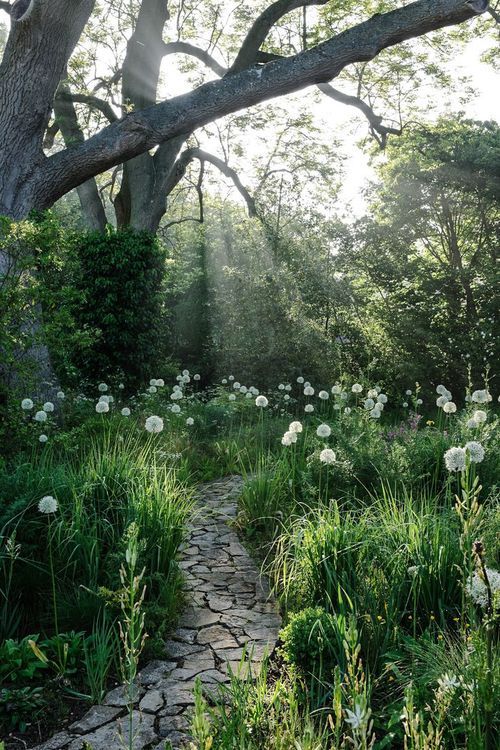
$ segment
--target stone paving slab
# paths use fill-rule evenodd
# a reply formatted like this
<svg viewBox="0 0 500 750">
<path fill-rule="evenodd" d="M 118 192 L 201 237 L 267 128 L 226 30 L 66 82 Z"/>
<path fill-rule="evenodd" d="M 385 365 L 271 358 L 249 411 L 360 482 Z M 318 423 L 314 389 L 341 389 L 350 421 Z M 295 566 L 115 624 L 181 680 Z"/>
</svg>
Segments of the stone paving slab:
<svg viewBox="0 0 500 750">
<path fill-rule="evenodd" d="M 184 573 L 188 604 L 175 631 L 165 643 L 165 660 L 156 660 L 145 666 L 138 677 L 136 710 L 133 715 L 134 750 L 164 750 L 167 739 L 175 750 L 185 747 L 189 742 L 190 715 L 194 702 L 193 691 L 196 679 L 200 680 L 208 700 L 218 685 L 227 684 L 232 673 L 243 679 L 258 673 L 263 659 L 272 652 L 278 639 L 281 620 L 276 604 L 270 597 L 268 584 L 229 524 L 237 515 L 237 499 L 242 487 L 241 477 L 234 476 L 201 485 L 198 490 L 198 503 L 194 518 L 189 528 L 189 537 L 182 550 L 179 564 Z M 119 686 L 108 693 L 101 706 L 94 706 L 76 723 L 33 750 L 81 750 L 86 742 L 94 750 L 115 750 L 128 738 L 128 718 L 125 714 L 123 691 Z"/>
</svg>

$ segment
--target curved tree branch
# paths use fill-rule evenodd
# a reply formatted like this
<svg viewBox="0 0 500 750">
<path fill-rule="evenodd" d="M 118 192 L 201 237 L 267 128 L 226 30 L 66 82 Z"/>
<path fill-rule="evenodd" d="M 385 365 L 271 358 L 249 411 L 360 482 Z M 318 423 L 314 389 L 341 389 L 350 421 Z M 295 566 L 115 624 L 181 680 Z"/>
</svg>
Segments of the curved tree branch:
<svg viewBox="0 0 500 750">
<path fill-rule="evenodd" d="M 177 41 L 164 44 L 164 56 L 175 54 L 185 54 L 196 58 L 209 68 L 220 77 L 226 74 L 227 68 L 219 63 L 210 53 L 192 44 L 181 41 Z"/>
<path fill-rule="evenodd" d="M 253 24 L 244 40 L 235 60 L 229 70 L 229 74 L 235 74 L 255 63 L 257 55 L 261 47 L 268 35 L 271 29 L 283 16 L 296 9 L 302 7 L 314 5 L 324 5 L 330 0 L 277 0 L 263 11 Z"/>
<path fill-rule="evenodd" d="M 99 110 L 111 124 L 119 119 L 109 103 L 105 100 L 93 95 L 74 93 L 67 89 L 59 89 L 57 93 L 56 98 L 62 101 L 67 101 L 75 103 L 85 103 L 91 108 Z"/>
<path fill-rule="evenodd" d="M 404 41 L 440 28 L 460 23 L 485 11 L 487 6 L 486 0 L 419 0 L 396 10 L 375 16 L 308 50 L 291 57 L 266 64 L 261 68 L 251 68 L 216 81 L 207 83 L 188 93 L 132 113 L 107 127 L 81 145 L 48 157 L 33 173 L 33 180 L 37 182 L 33 193 L 38 205 L 46 207 L 78 184 L 103 171 L 150 149 L 159 143 L 190 133 L 197 128 L 228 114 L 270 99 L 297 91 L 307 86 L 328 82 L 337 76 L 344 68 L 352 63 L 371 60 L 381 51 Z"/>
<path fill-rule="evenodd" d="M 325 95 L 343 104 L 357 108 L 363 113 L 369 122 L 371 131 L 381 148 L 385 148 L 388 135 L 402 135 L 402 127 L 398 128 L 384 125 L 382 116 L 376 114 L 369 105 L 360 98 L 356 96 L 348 95 L 336 89 L 329 84 L 318 84 L 317 88 Z"/>
</svg>

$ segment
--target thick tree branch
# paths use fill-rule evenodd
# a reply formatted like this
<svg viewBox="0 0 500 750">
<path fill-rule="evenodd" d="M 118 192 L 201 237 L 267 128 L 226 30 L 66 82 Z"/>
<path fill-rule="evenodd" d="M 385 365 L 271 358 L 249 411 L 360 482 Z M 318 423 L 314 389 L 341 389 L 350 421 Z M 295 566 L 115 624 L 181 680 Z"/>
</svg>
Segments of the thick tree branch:
<svg viewBox="0 0 500 750">
<path fill-rule="evenodd" d="M 356 62 L 371 60 L 384 49 L 428 32 L 465 21 L 485 11 L 487 6 L 486 0 L 419 0 L 391 12 L 375 16 L 308 50 L 286 59 L 268 63 L 261 68 L 252 68 L 216 81 L 207 83 L 188 93 L 131 114 L 111 125 L 79 146 L 51 156 L 33 173 L 38 184 L 43 185 L 36 197 L 40 205 L 47 206 L 81 182 L 123 161 L 134 157 L 169 139 L 188 134 L 197 128 L 228 114 L 270 99 L 297 91 L 309 85 L 324 83 L 333 79 L 347 66 Z"/>
<path fill-rule="evenodd" d="M 196 58 L 209 68 L 221 78 L 227 72 L 227 68 L 219 63 L 210 53 L 190 43 L 179 41 L 164 44 L 164 56 L 175 54 L 185 54 Z"/>
<path fill-rule="evenodd" d="M 99 110 L 111 124 L 119 119 L 109 103 L 107 101 L 95 96 L 91 95 L 75 93 L 65 89 L 60 89 L 55 97 L 63 101 L 69 101 L 75 103 L 83 103 L 94 109 Z"/>
<path fill-rule="evenodd" d="M 2 0 L 0 2 L 0 10 L 2 10 L 6 12 L 6 13 L 10 15 L 11 11 L 11 6 L 10 2 L 6 2 Z"/>
<path fill-rule="evenodd" d="M 382 148 L 385 148 L 388 135 L 401 135 L 403 129 L 384 125 L 382 116 L 376 114 L 369 105 L 364 102 L 361 98 L 343 93 L 329 84 L 318 84 L 318 89 L 327 96 L 343 104 L 357 108 L 363 113 L 369 122 L 371 131 L 374 137 Z"/>
<path fill-rule="evenodd" d="M 229 74 L 237 73 L 255 63 L 257 55 L 261 47 L 268 35 L 271 29 L 283 16 L 296 9 L 301 7 L 315 5 L 324 5 L 330 0 L 277 0 L 263 11 L 253 24 L 244 40 L 235 60 L 229 71 Z"/>
</svg>

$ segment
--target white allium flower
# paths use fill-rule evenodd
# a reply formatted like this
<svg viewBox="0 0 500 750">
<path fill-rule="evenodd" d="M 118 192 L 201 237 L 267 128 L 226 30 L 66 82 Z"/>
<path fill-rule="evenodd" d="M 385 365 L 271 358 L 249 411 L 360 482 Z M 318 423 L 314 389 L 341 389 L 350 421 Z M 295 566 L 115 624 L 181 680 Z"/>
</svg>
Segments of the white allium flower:
<svg viewBox="0 0 500 750">
<path fill-rule="evenodd" d="M 386 394 L 380 393 L 377 397 L 377 401 L 381 404 L 386 404 L 388 400 L 388 398 Z"/>
<path fill-rule="evenodd" d="M 148 392 L 151 394 L 157 393 L 158 390 L 156 385 L 151 385 L 150 387 L 149 385 Z"/>
<path fill-rule="evenodd" d="M 179 382 L 180 382 L 184 379 L 183 378 L 182 374 L 180 374 L 176 376 L 176 380 Z"/>
<path fill-rule="evenodd" d="M 342 393 L 341 391 L 340 398 L 343 400 L 347 400 L 348 398 L 348 393 L 343 391 Z"/>
<path fill-rule="evenodd" d="M 488 605 L 488 598 L 487 587 L 477 571 L 476 571 L 469 581 L 466 587 L 467 593 L 476 604 L 484 608 Z M 500 572 L 491 568 L 486 568 L 486 572 L 493 596 L 495 598 L 496 593 L 500 591 Z"/>
<path fill-rule="evenodd" d="M 38 504 L 38 509 L 41 513 L 46 514 L 51 514 L 56 512 L 58 508 L 58 501 L 52 496 L 49 495 L 42 497 Z"/>
<path fill-rule="evenodd" d="M 310 387 L 311 385 L 311 383 L 309 381 L 305 381 L 304 384 L 304 388 Z"/>
<path fill-rule="evenodd" d="M 178 390 L 174 390 L 170 395 L 170 399 L 174 401 L 183 399 L 183 393 L 180 389 Z"/>
<path fill-rule="evenodd" d="M 412 390 L 410 389 L 408 389 L 405 391 L 405 395 L 409 396 L 412 395 Z"/>
<path fill-rule="evenodd" d="M 101 413 L 100 414 L 109 412 L 109 404 L 105 401 L 99 401 L 96 405 L 95 409 L 97 413 Z"/>
<path fill-rule="evenodd" d="M 186 425 L 189 426 L 193 426 L 194 424 L 194 419 L 192 417 L 188 417 L 186 420 Z"/>
<path fill-rule="evenodd" d="M 290 400 L 290 396 L 289 394 L 285 394 L 283 398 L 284 398 L 285 401 L 289 401 Z"/>
<path fill-rule="evenodd" d="M 376 389 L 374 388 L 370 389 L 369 389 L 367 393 L 367 398 L 374 399 L 376 399 L 378 395 L 378 393 Z"/>
<path fill-rule="evenodd" d="M 362 392 L 363 388 L 361 384 L 357 383 L 354 383 L 351 389 L 352 393 L 358 394 Z"/>
<path fill-rule="evenodd" d="M 492 398 L 488 391 L 486 389 L 482 390 L 477 390 L 473 392 L 471 398 L 472 402 L 477 403 L 487 403 L 492 400 Z"/>
<path fill-rule="evenodd" d="M 156 380 L 156 386 L 159 387 L 164 387 L 165 384 L 163 379 L 161 378 Z"/>
<path fill-rule="evenodd" d="M 423 400 L 420 398 L 419 397 L 416 401 L 416 404 L 420 406 L 421 405 L 423 404 Z"/>
<path fill-rule="evenodd" d="M 310 396 L 314 395 L 314 391 L 315 392 L 313 387 L 309 385 L 304 388 L 304 395 L 309 396 Z"/>
<path fill-rule="evenodd" d="M 109 404 L 111 401 L 111 397 L 108 395 L 103 395 L 99 397 L 99 402 L 103 402 L 107 404 Z"/>
<path fill-rule="evenodd" d="M 26 411 L 31 410 L 33 409 L 34 405 L 33 401 L 28 398 L 26 398 L 22 400 L 21 404 L 21 408 Z"/>
<path fill-rule="evenodd" d="M 450 400 L 444 395 L 440 395 L 436 400 L 436 406 L 443 408 L 445 405 Z"/>
<path fill-rule="evenodd" d="M 235 379 L 233 375 L 229 375 L 228 378 L 229 381 L 234 381 L 234 379 Z"/>
<path fill-rule="evenodd" d="M 46 413 L 53 413 L 55 408 L 53 403 L 51 402 L 45 402 L 42 408 Z"/>
<path fill-rule="evenodd" d="M 149 433 L 154 434 L 160 433 L 164 427 L 164 423 L 162 418 L 156 415 L 152 415 L 146 419 L 145 424 L 145 428 Z"/>
<path fill-rule="evenodd" d="M 351 412 L 351 408 L 349 407 L 345 407 L 344 410 L 344 414 L 349 415 Z"/>
<path fill-rule="evenodd" d="M 481 424 L 486 422 L 487 420 L 487 413 L 483 410 L 475 410 L 473 414 L 473 419 L 474 419 L 476 423 Z"/>
<path fill-rule="evenodd" d="M 191 379 L 189 375 L 184 375 L 182 378 L 182 383 L 187 384 L 191 382 Z"/>
<path fill-rule="evenodd" d="M 331 448 L 327 448 L 322 450 L 319 457 L 321 462 L 327 464 L 333 464 L 336 460 L 336 454 Z"/>
<path fill-rule="evenodd" d="M 38 439 L 40 443 L 46 443 L 48 440 L 48 436 L 45 434 L 41 434 Z"/>
<path fill-rule="evenodd" d="M 363 407 L 364 405 L 364 409 L 369 410 L 373 409 L 375 405 L 375 403 L 373 399 L 371 398 L 367 398 L 364 402 Z"/>
<path fill-rule="evenodd" d="M 281 444 L 284 446 L 289 446 L 292 444 L 292 440 L 290 436 L 291 434 L 290 432 L 286 432 L 281 439 Z"/>
<path fill-rule="evenodd" d="M 285 432 L 284 438 L 285 436 L 292 444 L 297 443 L 298 438 L 298 434 L 294 431 L 290 431 Z"/>
<path fill-rule="evenodd" d="M 318 395 L 321 400 L 327 400 L 329 399 L 329 395 L 327 391 L 323 390 L 321 390 Z"/>
<path fill-rule="evenodd" d="M 130 408 L 126 407 L 123 407 L 121 411 L 121 415 L 126 417 L 130 416 L 131 412 Z"/>
<path fill-rule="evenodd" d="M 283 391 L 285 389 L 285 385 L 282 383 L 281 382 L 278 386 L 278 390 Z"/>
<path fill-rule="evenodd" d="M 239 390 L 242 394 L 246 394 L 248 392 L 248 388 L 246 387 L 247 386 L 241 385 L 239 389 Z"/>
<path fill-rule="evenodd" d="M 457 407 L 455 403 L 451 401 L 447 401 L 443 406 L 443 411 L 448 414 L 454 413 L 457 411 Z"/>
<path fill-rule="evenodd" d="M 188 369 L 184 369 L 182 372 L 182 376 L 185 377 L 191 376 L 190 375 L 190 371 Z"/>
<path fill-rule="evenodd" d="M 297 383 L 299 384 L 303 384 L 304 382 L 304 378 L 302 376 L 298 376 L 300 377 L 297 377 Z"/>
<path fill-rule="evenodd" d="M 289 384 L 286 384 L 285 387 L 285 391 L 287 392 L 291 392 L 292 388 L 293 387 Z"/>
<path fill-rule="evenodd" d="M 370 416 L 375 419 L 379 419 L 381 415 L 381 411 L 376 405 L 370 412 Z"/>
<path fill-rule="evenodd" d="M 253 394 L 249 391 L 245 393 L 245 398 L 248 399 L 249 399 L 253 398 Z"/>
<path fill-rule="evenodd" d="M 236 380 L 233 384 L 233 389 L 235 390 L 239 390 L 241 386 L 242 385 L 238 382 Z"/>
<path fill-rule="evenodd" d="M 230 393 L 232 394 L 229 394 L 229 400 L 231 401 L 235 401 L 236 399 L 236 395 L 234 393 Z"/>
<path fill-rule="evenodd" d="M 173 387 L 173 392 L 181 392 L 182 394 L 182 387 L 180 385 L 176 384 Z"/>
<path fill-rule="evenodd" d="M 41 423 L 45 422 L 47 419 L 47 414 L 46 412 L 41 410 L 42 411 L 37 411 L 34 417 L 34 420 Z"/>
<path fill-rule="evenodd" d="M 151 386 L 156 387 L 157 385 L 157 381 L 154 377 L 153 379 L 150 379 L 149 384 Z"/>
<path fill-rule="evenodd" d="M 464 448 L 458 447 L 452 447 L 446 451 L 444 455 L 445 464 L 448 471 L 453 472 L 460 471 L 464 471 L 466 467 L 466 452 Z"/>
<path fill-rule="evenodd" d="M 311 404 L 306 404 L 304 408 L 304 410 L 306 413 L 310 413 L 314 412 L 314 406 Z"/>
<path fill-rule="evenodd" d="M 226 385 L 228 381 L 226 378 L 223 378 L 221 382 L 224 385 Z"/>
<path fill-rule="evenodd" d="M 196 381 L 200 381 L 201 379 L 201 378 L 200 374 L 196 373 L 193 377 L 193 380 Z"/>
<path fill-rule="evenodd" d="M 316 432 L 317 436 L 321 438 L 326 438 L 330 437 L 331 433 L 331 429 L 329 425 L 325 424 L 321 424 L 317 427 Z"/>
<path fill-rule="evenodd" d="M 331 391 L 333 395 L 339 395 L 341 392 L 341 386 L 337 384 L 333 386 L 332 385 Z"/>
<path fill-rule="evenodd" d="M 121 391 L 122 390 L 125 388 L 124 383 L 119 383 L 118 387 Z"/>
<path fill-rule="evenodd" d="M 470 429 L 476 429 L 478 426 L 479 428 L 479 423 L 473 418 L 471 418 L 467 421 L 466 426 Z"/>
<path fill-rule="evenodd" d="M 98 386 L 98 390 L 103 393 L 105 393 L 108 389 L 108 385 L 105 383 L 100 383 Z"/>
<path fill-rule="evenodd" d="M 446 387 L 442 384 L 439 384 L 436 388 L 436 393 L 440 395 L 444 395 L 447 391 Z"/>
<path fill-rule="evenodd" d="M 259 395 L 255 400 L 255 404 L 257 407 L 264 408 L 268 406 L 268 399 L 263 395 Z"/>
<path fill-rule="evenodd" d="M 56 397 L 60 400 L 64 400 L 65 398 L 65 393 L 62 391 L 58 391 L 56 395 Z"/>
<path fill-rule="evenodd" d="M 479 463 L 483 461 L 485 455 L 485 451 L 483 447 L 480 442 L 474 441 L 470 441 L 465 444 L 465 449 L 469 454 L 470 461 L 474 463 Z"/>
<path fill-rule="evenodd" d="M 333 406 L 333 409 L 336 411 L 340 411 L 341 407 L 341 405 L 337 403 L 336 402 Z"/>
<path fill-rule="evenodd" d="M 404 407 L 402 408 L 407 408 L 408 406 L 408 402 L 403 402 L 402 406 Z"/>
<path fill-rule="evenodd" d="M 297 433 L 301 433 L 303 431 L 303 427 L 301 422 L 299 421 L 294 421 L 290 423 L 289 427 L 289 431 Z"/>
</svg>

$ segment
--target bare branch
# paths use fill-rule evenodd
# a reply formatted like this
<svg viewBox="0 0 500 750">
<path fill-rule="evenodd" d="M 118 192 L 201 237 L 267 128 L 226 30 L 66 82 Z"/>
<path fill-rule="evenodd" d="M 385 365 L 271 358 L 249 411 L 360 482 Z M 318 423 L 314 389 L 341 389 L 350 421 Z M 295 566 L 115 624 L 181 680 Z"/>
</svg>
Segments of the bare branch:
<svg viewBox="0 0 500 750">
<path fill-rule="evenodd" d="M 185 54 L 196 58 L 215 73 L 221 77 L 227 73 L 227 68 L 219 63 L 215 58 L 206 51 L 196 46 L 186 42 L 178 41 L 164 44 L 164 56 L 175 54 Z"/>
<path fill-rule="evenodd" d="M 63 101 L 69 101 L 75 103 L 84 103 L 95 109 L 99 110 L 107 119 L 111 123 L 116 122 L 119 118 L 113 110 L 111 106 L 107 101 L 93 95 L 74 93 L 68 90 L 62 90 L 60 89 L 55 97 Z"/>
<path fill-rule="evenodd" d="M 266 8 L 256 20 L 250 29 L 243 43 L 233 64 L 230 68 L 229 73 L 234 74 L 239 72 L 255 63 L 260 48 L 267 37 L 271 29 L 283 16 L 296 9 L 304 6 L 319 5 L 325 5 L 329 0 L 277 0 Z"/>
<path fill-rule="evenodd" d="M 343 104 L 357 108 L 363 113 L 369 122 L 371 131 L 374 136 L 381 147 L 384 148 L 386 144 L 388 135 L 401 135 L 403 129 L 385 125 L 382 122 L 383 118 L 375 113 L 369 105 L 360 98 L 356 96 L 348 95 L 336 89 L 329 84 L 318 84 L 318 89 L 327 96 Z"/>
</svg>

